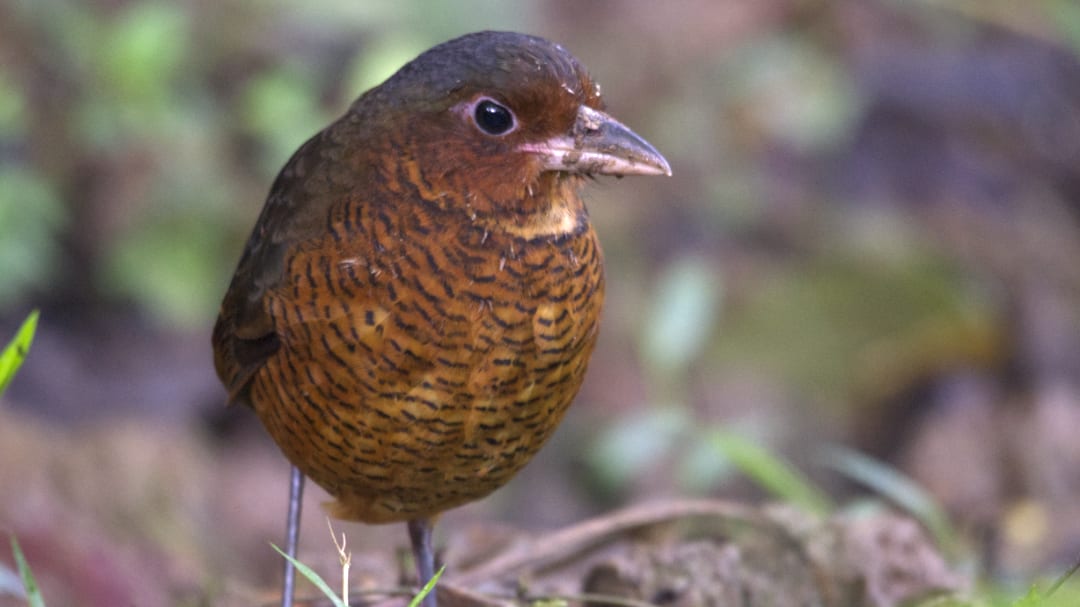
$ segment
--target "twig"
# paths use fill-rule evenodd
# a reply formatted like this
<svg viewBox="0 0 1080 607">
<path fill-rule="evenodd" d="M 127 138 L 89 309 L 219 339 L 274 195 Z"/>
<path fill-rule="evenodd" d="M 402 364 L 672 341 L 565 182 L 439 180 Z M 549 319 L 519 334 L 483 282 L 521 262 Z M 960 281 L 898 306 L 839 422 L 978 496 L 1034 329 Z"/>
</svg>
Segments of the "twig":
<svg viewBox="0 0 1080 607">
<path fill-rule="evenodd" d="M 678 500 L 634 507 L 606 516 L 590 520 L 537 539 L 520 542 L 494 558 L 448 580 L 457 585 L 468 586 L 506 575 L 529 566 L 540 568 L 560 560 L 569 555 L 578 554 L 633 529 L 650 526 L 684 518 L 711 517 L 735 520 L 769 527 L 770 522 L 754 509 L 744 505 L 716 500 Z"/>
<path fill-rule="evenodd" d="M 351 552 L 346 552 L 347 542 L 346 534 L 342 531 L 340 544 L 338 541 L 330 518 L 326 518 L 331 537 L 339 556 L 339 560 L 342 570 L 342 586 L 341 597 L 343 602 L 347 605 L 349 604 L 349 571 L 351 564 Z"/>
</svg>

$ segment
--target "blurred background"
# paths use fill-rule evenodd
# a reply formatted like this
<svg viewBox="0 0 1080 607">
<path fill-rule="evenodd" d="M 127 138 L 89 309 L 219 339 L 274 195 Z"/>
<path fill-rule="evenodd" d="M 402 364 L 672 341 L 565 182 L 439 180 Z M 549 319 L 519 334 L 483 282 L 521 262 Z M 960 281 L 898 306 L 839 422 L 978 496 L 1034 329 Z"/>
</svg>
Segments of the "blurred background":
<svg viewBox="0 0 1080 607">
<path fill-rule="evenodd" d="M 6 341 L 31 309 L 42 310 L 32 354 L 0 404 L 0 530 L 17 533 L 51 604 L 105 605 L 243 604 L 274 589 L 280 561 L 266 542 L 281 542 L 288 468 L 249 410 L 229 408 L 212 368 L 209 335 L 220 299 L 275 173 L 298 145 L 343 111 L 353 98 L 435 43 L 478 29 L 515 29 L 551 38 L 578 56 L 602 85 L 610 111 L 665 153 L 675 171 L 671 179 L 607 179 L 589 185 L 586 196 L 606 253 L 609 294 L 600 343 L 576 406 L 543 453 L 509 487 L 444 517 L 442 538 L 476 521 L 530 529 L 556 528 L 625 504 L 676 494 L 767 500 L 716 448 L 720 433 L 735 432 L 788 459 L 839 503 L 853 503 L 869 493 L 828 463 L 831 444 L 857 449 L 914 478 L 944 509 L 965 545 L 963 556 L 985 580 L 1025 579 L 1065 568 L 1080 552 L 1080 8 L 1074 0 L 964 1 L 688 0 L 659 7 L 652 1 L 459 2 L 220 0 L 9 0 L 0 4 L 0 341 Z M 390 566 L 376 556 L 406 545 L 404 528 L 342 525 L 357 553 L 356 575 Z M 324 572 L 337 568 L 315 487 L 309 485 L 301 558 Z"/>
</svg>

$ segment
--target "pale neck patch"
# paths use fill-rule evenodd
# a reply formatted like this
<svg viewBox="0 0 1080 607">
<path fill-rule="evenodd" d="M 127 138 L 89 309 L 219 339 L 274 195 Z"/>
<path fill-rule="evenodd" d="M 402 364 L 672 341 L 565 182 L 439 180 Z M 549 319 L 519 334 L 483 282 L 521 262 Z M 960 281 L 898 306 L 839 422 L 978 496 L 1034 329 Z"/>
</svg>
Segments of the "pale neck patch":
<svg viewBox="0 0 1080 607">
<path fill-rule="evenodd" d="M 588 221 L 583 202 L 577 193 L 577 185 L 573 179 L 567 180 L 560 179 L 552 194 L 547 197 L 550 202 L 534 213 L 516 216 L 514 221 L 500 221 L 496 229 L 527 240 L 542 238 L 553 238 L 572 234 L 580 230 L 583 224 Z"/>
<path fill-rule="evenodd" d="M 574 233 L 578 228 L 582 219 L 576 209 L 572 209 L 566 204 L 552 206 L 545 211 L 534 215 L 521 225 L 512 225 L 504 226 L 505 231 L 522 238 L 529 240 L 546 237 L 555 237 Z"/>
</svg>

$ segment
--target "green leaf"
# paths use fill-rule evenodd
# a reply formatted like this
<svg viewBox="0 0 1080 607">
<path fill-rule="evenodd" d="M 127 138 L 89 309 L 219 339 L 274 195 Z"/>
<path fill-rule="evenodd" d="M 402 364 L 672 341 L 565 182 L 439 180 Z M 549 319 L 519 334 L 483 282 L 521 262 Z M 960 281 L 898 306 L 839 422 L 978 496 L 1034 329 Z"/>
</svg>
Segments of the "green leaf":
<svg viewBox="0 0 1080 607">
<path fill-rule="evenodd" d="M 1080 56 L 1080 7 L 1072 0 L 1046 0 L 1045 5 L 1047 9 L 1048 23 L 1056 27 L 1071 46 L 1075 55 Z"/>
<path fill-rule="evenodd" d="M 159 316 L 180 326 L 197 326 L 212 316 L 220 300 L 220 281 L 216 259 L 209 252 L 220 246 L 219 235 L 189 218 L 181 217 L 170 217 L 159 221 L 153 221 L 115 240 L 102 268 L 101 282 L 115 292 L 134 299 Z"/>
<path fill-rule="evenodd" d="M 1024 597 L 1022 597 L 1013 603 L 1011 607 L 1038 607 L 1043 604 L 1043 597 L 1036 586 L 1032 585 Z"/>
<path fill-rule="evenodd" d="M 379 36 L 357 54 L 347 76 L 347 85 L 345 90 L 351 95 L 357 95 L 379 84 L 395 73 L 398 69 L 418 55 L 434 42 L 427 37 L 414 35 L 409 29 L 410 33 L 395 32 Z"/>
<path fill-rule="evenodd" d="M 860 116 L 862 101 L 856 86 L 835 53 L 803 36 L 763 36 L 745 47 L 737 57 L 732 57 L 733 69 L 728 78 L 728 87 L 746 109 L 754 123 L 765 129 L 772 137 L 805 153 L 825 149 L 843 142 Z"/>
<path fill-rule="evenodd" d="M 28 288 L 45 286 L 59 265 L 60 255 L 57 235 L 68 218 L 68 212 L 55 187 L 46 176 L 31 167 L 0 166 L 0 269 L 0 309 L 17 302 Z"/>
<path fill-rule="evenodd" d="M 318 96 L 319 85 L 311 71 L 300 65 L 287 65 L 258 73 L 246 83 L 242 99 L 241 116 L 245 130 L 255 137 L 261 148 L 259 161 L 268 176 L 273 176 L 298 147 L 324 127 L 329 117 L 322 112 Z"/>
<path fill-rule="evenodd" d="M 16 80 L 4 66 L 0 66 L 0 138 L 12 138 L 25 136 L 28 115 L 26 97 Z"/>
<path fill-rule="evenodd" d="M 126 111 L 131 111 L 130 103 L 152 106 L 171 103 L 173 80 L 180 72 L 191 50 L 188 17 L 181 6 L 163 2 L 143 2 L 134 4 L 123 12 L 111 25 L 103 42 L 101 58 L 105 74 L 113 92 L 127 103 Z"/>
<path fill-rule="evenodd" d="M 648 313 L 649 322 L 643 326 L 643 354 L 648 370 L 661 380 L 676 381 L 683 376 L 686 367 L 700 355 L 709 338 L 717 317 L 720 297 L 720 280 L 715 269 L 700 259 L 688 258 L 675 262 L 661 279 Z"/>
<path fill-rule="evenodd" d="M 891 466 L 865 455 L 843 447 L 829 447 L 825 452 L 824 460 L 827 465 L 856 481 L 870 488 L 910 513 L 924 525 L 941 545 L 947 549 L 955 546 L 955 536 L 946 514 L 937 501 L 914 481 Z"/>
<path fill-rule="evenodd" d="M 644 410 L 621 416 L 598 436 L 587 454 L 589 464 L 603 488 L 610 491 L 625 488 L 629 482 L 643 470 L 649 470 L 656 462 L 673 453 L 681 438 L 685 436 L 692 423 L 685 407 L 674 405 L 648 407 Z"/>
<path fill-rule="evenodd" d="M 707 437 L 703 441 L 701 436 L 691 436 L 684 442 L 685 446 L 677 463 L 676 473 L 678 482 L 678 487 L 685 492 L 697 495 L 706 494 L 720 482 L 739 472 L 728 458 L 717 456 L 717 448 Z"/>
<path fill-rule="evenodd" d="M 36 329 L 39 314 L 36 309 L 27 318 L 20 327 L 12 340 L 0 354 L 0 395 L 4 392 L 27 355 Z"/>
<path fill-rule="evenodd" d="M 10 538 L 13 554 L 16 562 L 16 566 L 22 579 L 23 586 L 29 607 L 45 607 L 45 603 L 39 589 L 36 581 L 21 549 L 14 535 Z M 32 315 L 36 321 L 36 313 Z"/>
<path fill-rule="evenodd" d="M 738 468 L 752 480 L 774 495 L 807 511 L 823 516 L 834 510 L 835 506 L 830 498 L 813 484 L 807 477 L 784 461 L 755 442 L 740 435 L 722 430 L 715 430 L 709 438 L 714 446 Z"/>
<path fill-rule="evenodd" d="M 322 592 L 337 607 L 349 607 L 330 587 L 319 575 L 310 568 L 287 554 L 271 542 L 272 547 L 287 560 L 295 566 L 297 570 Z"/>
</svg>

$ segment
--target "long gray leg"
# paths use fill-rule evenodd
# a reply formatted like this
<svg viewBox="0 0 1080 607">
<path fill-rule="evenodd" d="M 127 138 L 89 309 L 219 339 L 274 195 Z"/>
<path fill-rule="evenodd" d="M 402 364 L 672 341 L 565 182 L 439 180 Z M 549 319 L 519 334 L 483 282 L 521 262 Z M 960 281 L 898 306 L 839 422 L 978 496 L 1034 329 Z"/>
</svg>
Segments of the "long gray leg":
<svg viewBox="0 0 1080 607">
<path fill-rule="evenodd" d="M 432 543 L 433 520 L 425 518 L 421 518 L 408 521 L 408 529 L 413 552 L 417 567 L 419 582 L 421 588 L 430 581 L 434 574 L 434 555 Z M 437 607 L 436 594 L 434 590 L 423 600 L 422 607 Z"/>
<path fill-rule="evenodd" d="M 296 558 L 298 544 L 303 491 L 304 487 L 304 475 L 297 466 L 292 466 L 291 471 L 286 536 L 286 553 L 292 558 Z M 284 580 L 281 607 L 293 607 L 295 581 L 295 568 L 291 561 L 286 560 L 284 570 Z"/>
</svg>

